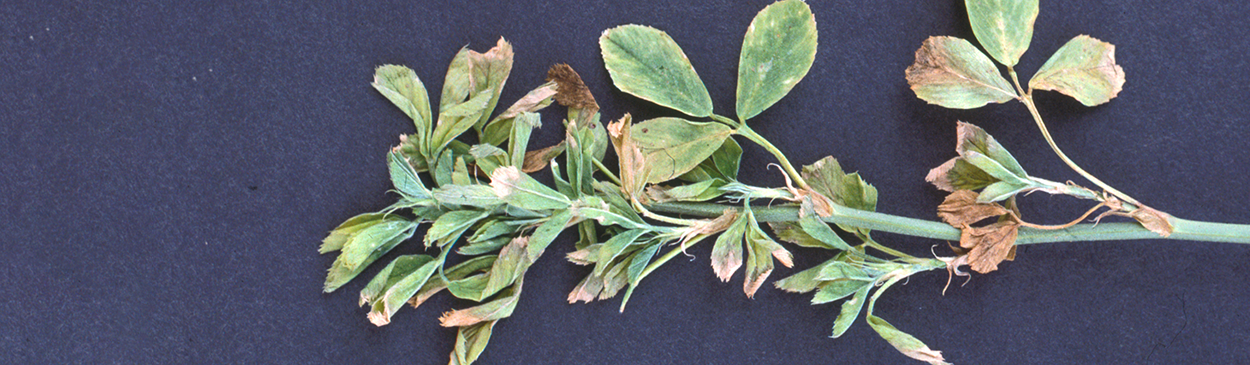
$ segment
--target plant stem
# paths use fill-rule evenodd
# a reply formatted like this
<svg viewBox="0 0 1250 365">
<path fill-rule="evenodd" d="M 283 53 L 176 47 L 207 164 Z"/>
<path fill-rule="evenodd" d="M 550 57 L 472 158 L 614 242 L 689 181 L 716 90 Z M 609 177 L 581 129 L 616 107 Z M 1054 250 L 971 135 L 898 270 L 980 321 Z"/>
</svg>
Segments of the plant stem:
<svg viewBox="0 0 1250 365">
<path fill-rule="evenodd" d="M 602 164 L 602 162 L 597 159 L 593 158 L 591 159 L 597 170 L 604 174 L 609 180 L 618 185 L 622 185 L 620 180 L 609 168 Z"/>
<path fill-rule="evenodd" d="M 903 235 L 951 241 L 958 241 L 961 234 L 959 230 L 944 223 L 835 206 L 832 216 L 822 218 L 825 222 L 847 225 Z M 1086 223 L 1059 230 L 1039 230 L 1026 227 L 1020 228 L 1016 244 L 1029 244 L 1059 242 L 1132 240 L 1160 239 L 1164 238 L 1136 223 L 1104 223 L 1092 224 Z M 1175 230 L 1165 239 L 1180 240 L 1250 244 L 1250 225 L 1193 221 L 1173 217 L 1169 220 Z M 703 217 L 716 217 L 721 215 L 728 206 L 711 203 L 681 203 L 657 203 L 650 207 L 657 211 Z M 776 206 L 772 207 L 751 207 L 759 222 L 797 221 L 799 208 L 795 206 Z"/>
<path fill-rule="evenodd" d="M 1008 72 L 1019 94 L 1018 99 L 1026 106 L 1046 141 L 1059 158 L 1075 171 L 1087 179 L 1107 192 L 1128 203 L 1138 206 L 1143 206 L 1139 202 L 1126 194 L 1112 187 L 1083 169 L 1068 157 L 1057 145 L 1049 132 L 1034 103 L 1030 93 L 1025 91 L 1018 80 L 1018 76 L 1013 68 L 1008 67 Z"/>
<path fill-rule="evenodd" d="M 764 148 L 769 152 L 774 155 L 788 176 L 801 188 L 806 189 L 811 189 L 807 183 L 788 160 L 786 156 L 776 147 L 766 139 L 755 132 L 747 125 L 744 123 L 734 132 L 742 136 Z"/>
</svg>

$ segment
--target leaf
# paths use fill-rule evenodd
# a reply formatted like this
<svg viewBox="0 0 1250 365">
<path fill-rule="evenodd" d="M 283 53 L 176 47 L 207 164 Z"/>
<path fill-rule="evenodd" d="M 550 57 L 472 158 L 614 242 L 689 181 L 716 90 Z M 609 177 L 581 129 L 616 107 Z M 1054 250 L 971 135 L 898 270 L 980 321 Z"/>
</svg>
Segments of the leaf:
<svg viewBox="0 0 1250 365">
<path fill-rule="evenodd" d="M 501 249 L 489 272 L 489 278 L 479 297 L 475 298 L 467 298 L 477 301 L 484 299 L 493 295 L 516 282 L 524 273 L 533 262 L 529 258 L 526 252 L 529 241 L 529 237 L 516 237 Z"/>
<path fill-rule="evenodd" d="M 446 213 L 438 218 L 427 231 L 424 240 L 426 247 L 436 244 L 441 247 L 455 241 L 460 237 L 462 233 L 478 221 L 490 215 L 489 211 L 466 210 L 460 210 Z"/>
<path fill-rule="evenodd" d="M 913 336 L 899 330 L 881 318 L 870 314 L 867 319 L 868 324 L 884 339 L 888 342 L 904 355 L 914 359 L 926 362 L 932 365 L 951 365 L 945 362 L 941 352 L 930 349 L 927 345 Z"/>
<path fill-rule="evenodd" d="M 802 271 L 780 280 L 774 282 L 775 287 L 782 290 L 793 293 L 805 293 L 816 289 L 822 282 L 816 279 L 821 270 L 822 266 L 817 266 Z"/>
<path fill-rule="evenodd" d="M 388 167 L 393 185 L 402 194 L 409 200 L 414 200 L 431 199 L 430 192 L 424 185 L 413 168 L 401 154 L 397 150 L 392 150 L 388 155 Z"/>
<path fill-rule="evenodd" d="M 589 114 L 592 114 L 600 109 L 589 89 L 582 80 L 579 74 L 572 69 L 568 64 L 561 63 L 552 66 L 548 71 L 547 76 L 547 80 L 558 84 L 558 92 L 555 96 L 555 100 L 562 105 L 571 108 L 587 110 Z"/>
<path fill-rule="evenodd" d="M 429 155 L 437 155 L 457 137 L 472 127 L 481 115 L 489 114 L 488 104 L 494 96 L 494 91 L 489 89 L 482 91 L 470 99 L 441 111 L 438 123 L 431 134 L 429 146 L 430 148 Z"/>
<path fill-rule="evenodd" d="M 472 74 L 471 81 L 473 85 L 473 94 L 479 94 L 491 91 L 491 96 L 483 112 L 478 118 L 473 127 L 480 131 L 489 118 L 498 101 L 500 95 L 512 68 L 514 54 L 511 45 L 501 37 L 497 42 L 496 46 L 484 53 L 470 51 L 468 55 Z"/>
<path fill-rule="evenodd" d="M 545 249 L 567 226 L 573 222 L 573 215 L 567 210 L 563 210 L 550 215 L 546 222 L 545 222 L 535 229 L 529 240 L 529 244 L 527 248 L 528 259 L 532 262 L 537 261 L 538 257 L 542 254 Z"/>
<path fill-rule="evenodd" d="M 391 65 L 384 65 L 376 69 L 372 86 L 412 119 L 416 130 L 415 135 L 420 137 L 415 141 L 419 143 L 425 143 L 433 123 L 428 95 L 424 86 L 413 70 L 403 66 Z"/>
<path fill-rule="evenodd" d="M 322 254 L 339 250 L 358 232 L 375 224 L 382 220 L 386 215 L 383 213 L 365 213 L 350 218 L 332 230 L 330 234 L 324 239 L 322 244 L 319 248 L 319 253 Z"/>
<path fill-rule="evenodd" d="M 848 251 L 853 249 L 827 225 L 828 224 L 820 220 L 817 214 L 813 212 L 810 202 L 805 200 L 800 211 L 799 225 L 803 232 L 819 241 L 823 243 L 825 248 Z"/>
<path fill-rule="evenodd" d="M 631 245 L 635 244 L 640 237 L 648 231 L 640 229 L 634 229 L 616 235 L 604 242 L 598 251 L 598 257 L 593 260 L 597 263 L 592 274 L 598 276 L 602 276 L 609 266 L 619 256 Z"/>
<path fill-rule="evenodd" d="M 712 101 L 705 87 L 686 56 L 676 42 L 664 32 L 654 28 L 630 24 L 606 30 L 601 36 L 599 41 L 605 65 L 615 85 L 624 92 L 695 117 L 709 117 L 712 112 Z"/>
<path fill-rule="evenodd" d="M 493 320 L 466 327 L 461 327 L 457 334 L 454 349 L 450 356 L 450 365 L 468 365 L 476 361 L 485 348 L 490 339 L 493 328 L 498 320 Z"/>
<path fill-rule="evenodd" d="M 458 281 L 470 275 L 478 272 L 488 270 L 492 265 L 497 256 L 491 255 L 486 255 L 469 259 L 445 270 L 437 276 L 433 276 L 408 302 L 415 308 L 440 291 L 448 288 L 447 281 Z"/>
<path fill-rule="evenodd" d="M 997 270 L 997 264 L 1013 256 L 1019 223 L 1014 221 L 1002 221 L 983 227 L 976 228 L 968 227 L 963 228 L 960 243 L 961 247 L 968 249 L 968 264 L 973 270 L 983 274 Z"/>
<path fill-rule="evenodd" d="M 811 186 L 813 190 L 832 200 L 837 204 L 854 209 L 869 211 L 875 211 L 877 200 L 877 192 L 876 188 L 864 181 L 857 173 L 845 174 L 837 160 L 830 155 L 812 164 L 802 168 L 802 176 Z M 870 230 L 846 225 L 839 225 L 843 230 L 855 233 L 862 238 L 867 238 Z"/>
<path fill-rule="evenodd" d="M 966 0 L 965 2 L 973 32 L 980 43 L 989 54 L 1005 66 L 1011 67 L 1017 64 L 1020 57 L 1028 48 L 1033 32 L 1034 23 L 1039 11 L 1038 0 Z"/>
<path fill-rule="evenodd" d="M 1026 179 L 1028 175 L 1015 158 L 1000 144 L 990 135 L 978 126 L 960 121 L 957 124 L 957 139 L 956 152 L 965 157 L 971 152 L 976 152 L 988 157 L 1009 171 L 1013 175 Z"/>
<path fill-rule="evenodd" d="M 648 179 L 651 166 L 646 163 L 646 159 L 642 153 L 640 148 L 633 139 L 631 126 L 632 118 L 627 112 L 619 121 L 613 122 L 607 126 L 608 132 L 617 154 L 619 166 L 618 172 L 621 183 L 621 191 L 629 198 L 634 198 L 640 194 Z"/>
<path fill-rule="evenodd" d="M 831 338 L 837 338 L 843 335 L 859 315 L 870 291 L 873 287 L 872 285 L 865 285 L 855 292 L 854 296 L 850 299 L 843 302 L 840 312 L 834 323 L 833 330 Z"/>
<path fill-rule="evenodd" d="M 693 169 L 678 178 L 690 182 L 698 182 L 713 179 L 721 179 L 727 182 L 736 181 L 738 173 L 742 152 L 740 145 L 732 138 L 726 138 L 721 146 L 708 158 L 703 161 Z"/>
<path fill-rule="evenodd" d="M 817 48 L 817 30 L 813 14 L 805 2 L 798 0 L 787 0 L 773 3 L 759 12 L 746 31 L 740 56 L 736 105 L 739 119 L 744 121 L 757 115 L 785 96 L 808 72 L 813 62 Z"/>
<path fill-rule="evenodd" d="M 748 217 L 744 214 L 734 221 L 716 240 L 711 254 L 711 265 L 718 278 L 724 282 L 728 282 L 732 276 L 743 264 L 743 242 L 748 222 Z"/>
<path fill-rule="evenodd" d="M 749 210 L 746 214 L 748 218 L 747 230 L 744 236 L 746 242 L 748 255 L 746 264 L 743 289 L 748 298 L 752 298 L 755 293 L 771 273 L 774 268 L 772 261 L 774 257 L 785 266 L 793 267 L 792 254 L 770 238 L 760 229 L 752 213 Z"/>
<path fill-rule="evenodd" d="M 1013 88 L 989 59 L 966 40 L 945 36 L 927 38 L 916 52 L 915 63 L 906 69 L 906 79 L 918 97 L 932 104 L 955 109 L 972 109 L 991 103 L 1002 103 L 1018 97 Z"/>
<path fill-rule="evenodd" d="M 473 307 L 445 312 L 439 319 L 441 327 L 458 327 L 471 326 L 479 323 L 501 319 L 510 316 L 515 308 L 521 291 L 522 280 L 518 279 L 516 284 L 510 290 L 502 292 L 499 298 Z"/>
<path fill-rule="evenodd" d="M 461 185 L 450 185 L 444 185 L 432 191 L 431 196 L 441 204 L 446 205 L 465 206 L 485 208 L 494 207 L 504 202 L 496 195 L 492 187 L 483 184 Z"/>
<path fill-rule="evenodd" d="M 497 168 L 491 175 L 491 186 L 497 196 L 509 204 L 523 209 L 536 210 L 564 209 L 570 206 L 571 202 L 567 197 L 539 182 L 528 175 L 523 173 L 515 166 Z"/>
<path fill-rule="evenodd" d="M 525 156 L 531 134 L 533 129 L 541 127 L 541 122 L 538 114 L 526 112 L 517 117 L 514 121 L 512 134 L 508 142 L 509 143 L 508 154 L 511 165 L 520 168 L 524 165 Z"/>
<path fill-rule="evenodd" d="M 1136 220 L 1146 228 L 1151 231 L 1158 234 L 1163 237 L 1168 237 L 1173 231 L 1173 226 L 1171 222 L 1172 218 L 1169 214 L 1147 207 L 1142 206 L 1130 213 L 1128 216 Z"/>
<path fill-rule="evenodd" d="M 978 193 L 968 190 L 959 190 L 947 196 L 938 208 L 938 216 L 945 222 L 956 228 L 962 229 L 985 219 L 1005 215 L 1009 213 L 1007 209 L 996 203 L 982 203 L 977 200 Z"/>
<path fill-rule="evenodd" d="M 392 263 L 394 269 L 389 271 L 384 288 L 379 297 L 369 301 L 372 305 L 372 309 L 368 316 L 369 320 L 378 327 L 388 324 L 391 318 L 419 289 L 423 287 L 441 263 L 428 255 L 409 255 L 396 258 Z M 362 302 L 366 301 L 365 292 L 362 291 Z M 406 262 L 400 263 L 401 259 Z"/>
<path fill-rule="evenodd" d="M 933 169 L 927 174 L 925 179 L 939 189 L 952 192 L 958 190 L 978 190 L 987 186 L 997 181 L 997 180 L 961 158 L 957 157 L 952 159 Z"/>
<path fill-rule="evenodd" d="M 1028 84 L 1032 89 L 1056 91 L 1072 97 L 1087 106 L 1094 106 L 1108 102 L 1120 92 L 1125 81 L 1124 70 L 1116 64 L 1113 45 L 1085 35 L 1081 35 L 1072 39 L 1059 49 L 1035 74 Z"/>
<path fill-rule="evenodd" d="M 826 244 L 803 231 L 800 225 L 796 222 L 779 222 L 769 222 L 769 225 L 772 230 L 774 235 L 780 240 L 794 244 L 801 247 L 818 248 L 831 248 Z"/>
<path fill-rule="evenodd" d="M 332 292 L 345 284 L 361 272 L 370 264 L 402 242 L 412 236 L 418 223 L 395 216 L 388 216 L 388 218 L 362 229 L 351 237 L 351 240 L 344 245 L 339 256 L 329 269 L 323 290 L 327 293 Z"/>
<path fill-rule="evenodd" d="M 863 288 L 872 286 L 872 281 L 840 280 L 836 280 L 822 283 L 817 292 L 812 299 L 811 304 L 815 305 L 822 304 L 839 300 L 855 294 Z"/>
<path fill-rule="evenodd" d="M 717 151 L 733 131 L 723 124 L 710 122 L 700 123 L 679 118 L 663 117 L 645 121 L 632 126 L 631 135 L 635 144 L 639 149 L 649 173 L 645 182 L 650 183 L 658 183 L 671 180 L 693 169 L 701 162 Z"/>
<path fill-rule="evenodd" d="M 1029 185 L 1004 181 L 999 181 L 984 188 L 977 198 L 977 202 L 982 203 L 988 203 L 1002 201 L 1011 198 L 1019 193 L 1032 187 L 1033 186 Z"/>
<path fill-rule="evenodd" d="M 528 174 L 544 169 L 550 161 L 565 151 L 566 142 L 562 141 L 557 144 L 541 149 L 529 151 L 524 154 L 523 162 L 521 167 L 521 171 Z"/>
<path fill-rule="evenodd" d="M 725 181 L 718 179 L 711 179 L 691 184 L 672 187 L 654 185 L 646 188 L 646 196 L 654 203 L 659 203 L 677 201 L 705 201 L 717 198 L 723 194 L 719 188 L 725 185 Z"/>
<path fill-rule="evenodd" d="M 511 119 L 523 113 L 530 112 L 536 112 L 550 105 L 554 96 L 557 95 L 557 83 L 549 81 L 533 89 L 495 118 L 491 123 L 493 123 L 497 120 Z M 496 145 L 499 143 L 491 143 Z"/>
</svg>

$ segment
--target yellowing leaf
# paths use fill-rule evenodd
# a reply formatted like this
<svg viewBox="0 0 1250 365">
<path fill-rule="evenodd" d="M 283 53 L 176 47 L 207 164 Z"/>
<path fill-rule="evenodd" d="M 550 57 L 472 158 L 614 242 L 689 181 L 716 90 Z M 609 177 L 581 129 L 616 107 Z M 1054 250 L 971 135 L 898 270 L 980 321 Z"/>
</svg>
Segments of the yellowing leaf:
<svg viewBox="0 0 1250 365">
<path fill-rule="evenodd" d="M 1125 81 L 1125 75 L 1123 69 L 1115 63 L 1114 46 L 1110 44 L 1085 35 L 1080 35 L 1069 41 L 1054 54 L 1029 81 L 1029 86 L 1034 89 L 1056 91 L 1072 97 L 1087 106 L 1093 106 L 1108 102 L 1120 92 Z"/>
<path fill-rule="evenodd" d="M 645 182 L 650 183 L 658 183 L 671 180 L 693 169 L 719 149 L 724 141 L 732 133 L 731 129 L 723 124 L 708 122 L 702 123 L 689 121 L 681 118 L 663 117 L 645 121 L 632 126 L 631 135 L 642 156 L 649 173 Z"/>
<path fill-rule="evenodd" d="M 1001 75 L 990 59 L 965 40 L 952 37 L 929 37 L 915 53 L 915 63 L 906 69 L 906 79 L 918 97 L 930 103 L 953 109 L 972 109 L 991 103 L 1003 103 L 1018 96 L 1011 85 Z"/>
<path fill-rule="evenodd" d="M 1028 47 L 1033 33 L 1033 26 L 1039 11 L 1038 0 L 966 0 L 965 2 L 973 32 L 978 40 L 988 53 L 1005 66 L 1014 66 Z"/>
<path fill-rule="evenodd" d="M 814 60 L 817 47 L 817 30 L 813 14 L 805 2 L 798 0 L 787 0 L 774 3 L 758 13 L 746 32 L 740 56 L 736 108 L 740 121 L 754 117 L 784 97 L 808 72 Z"/>
<path fill-rule="evenodd" d="M 1019 223 L 1014 221 L 1002 221 L 988 226 L 976 228 L 964 227 L 960 242 L 960 246 L 969 250 L 968 255 L 968 264 L 973 270 L 983 274 L 997 270 L 997 265 L 1001 262 L 1010 258 L 1014 258 L 1015 243 L 1018 233 Z"/>
<path fill-rule="evenodd" d="M 606 30 L 601 36 L 599 41 L 605 65 L 615 85 L 624 92 L 695 117 L 706 117 L 712 114 L 712 101 L 705 87 L 686 56 L 676 42 L 664 32 L 654 28 L 630 24 Z"/>
</svg>

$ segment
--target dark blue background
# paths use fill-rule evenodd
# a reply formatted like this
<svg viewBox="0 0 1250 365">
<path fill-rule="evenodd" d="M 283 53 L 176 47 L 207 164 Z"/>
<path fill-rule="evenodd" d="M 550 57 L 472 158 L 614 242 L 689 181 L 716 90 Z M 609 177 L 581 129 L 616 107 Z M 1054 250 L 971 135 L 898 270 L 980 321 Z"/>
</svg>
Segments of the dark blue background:
<svg viewBox="0 0 1250 365">
<path fill-rule="evenodd" d="M 17 2 L 0 5 L 0 233 L 0 363 L 445 363 L 455 334 L 435 320 L 442 311 L 469 304 L 440 295 L 417 310 L 405 308 L 388 327 L 373 327 L 355 304 L 362 279 L 329 296 L 319 291 L 332 255 L 318 256 L 315 249 L 328 230 L 352 215 L 389 205 L 384 151 L 412 128 L 409 121 L 369 86 L 374 67 L 392 62 L 413 67 L 436 99 L 448 60 L 464 44 L 483 52 L 501 35 L 515 44 L 516 62 L 500 104 L 507 105 L 541 82 L 551 63 L 567 62 L 580 72 L 610 119 L 630 111 L 637 119 L 671 114 L 613 88 L 599 57 L 597 38 L 604 29 L 628 22 L 665 29 L 681 45 L 711 92 L 718 113 L 732 116 L 739 43 L 749 22 L 769 1 L 714 1 L 705 3 L 565 1 L 531 4 L 495 2 L 210 2 Z M 877 313 L 962 364 L 1083 363 L 1099 364 L 1250 363 L 1250 246 L 1172 241 L 1048 244 L 1021 248 L 1018 260 L 942 295 L 945 273 L 920 274 L 887 294 Z M 1043 2 L 1032 46 L 1018 67 L 1025 79 L 1068 39 L 1082 33 L 1113 43 L 1128 80 L 1120 96 L 1107 105 L 1088 109 L 1059 94 L 1039 92 L 1038 103 L 1060 144 L 1088 171 L 1157 208 L 1182 218 L 1249 223 L 1250 110 L 1248 2 L 1151 1 Z M 1022 106 L 1015 102 L 971 111 L 944 110 L 914 98 L 902 75 L 923 39 L 931 35 L 972 36 L 960 1 L 811 1 L 819 29 L 819 49 L 813 70 L 786 98 L 754 120 L 753 126 L 800 164 L 831 154 L 878 187 L 881 212 L 929 219 L 944 195 L 923 182 L 925 172 L 953 155 L 954 121 L 960 119 L 981 125 L 1006 145 L 1032 174 L 1058 181 L 1080 180 L 1050 152 Z M 695 260 L 676 259 L 647 279 L 621 315 L 618 300 L 570 306 L 564 296 L 589 270 L 561 259 L 573 243 L 564 235 L 528 274 L 524 296 L 512 318 L 502 321 L 480 363 L 894 364 L 908 362 L 860 321 L 842 339 L 827 339 L 838 305 L 809 306 L 808 298 L 765 287 L 751 300 L 741 294 L 741 274 L 728 284 L 717 281 L 708 264 L 709 244 L 692 249 Z M 1036 195 L 1023 200 L 1026 215 L 1042 222 L 1064 222 L 1087 208 L 1071 199 Z M 775 187 L 784 183 L 761 149 L 747 146 L 742 180 Z M 883 234 L 877 238 L 919 255 L 940 242 Z M 542 146 L 561 137 L 557 109 L 550 109 L 538 137 Z M 825 260 L 827 252 L 795 250 L 800 268 Z M 778 268 L 774 279 L 795 272 Z M 418 251 L 415 242 L 397 251 Z"/>
</svg>

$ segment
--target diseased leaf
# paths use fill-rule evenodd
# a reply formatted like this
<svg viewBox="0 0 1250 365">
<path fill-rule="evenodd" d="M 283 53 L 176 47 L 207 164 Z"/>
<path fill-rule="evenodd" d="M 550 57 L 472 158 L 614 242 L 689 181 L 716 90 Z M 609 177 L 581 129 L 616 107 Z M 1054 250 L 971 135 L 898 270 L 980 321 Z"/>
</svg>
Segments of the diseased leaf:
<svg viewBox="0 0 1250 365">
<path fill-rule="evenodd" d="M 324 286 L 324 292 L 328 293 L 333 291 L 345 284 L 361 272 L 370 264 L 402 242 L 412 236 L 418 223 L 391 214 L 379 222 L 362 229 L 351 237 L 350 241 L 343 246 L 342 251 L 330 268 Z"/>
<path fill-rule="evenodd" d="M 508 290 L 501 292 L 497 299 L 473 307 L 445 312 L 439 319 L 441 327 L 458 327 L 471 326 L 479 323 L 501 319 L 510 316 L 515 308 L 521 291 L 522 280 L 518 279 L 516 284 Z"/>
<path fill-rule="evenodd" d="M 951 365 L 945 362 L 941 352 L 933 350 L 917 338 L 899 330 L 881 318 L 870 314 L 867 319 L 868 324 L 884 339 L 892 345 L 904 355 L 914 359 L 926 362 L 932 365 Z"/>
<path fill-rule="evenodd" d="M 339 250 L 358 232 L 375 224 L 382 220 L 387 215 L 383 213 L 365 213 L 350 218 L 331 231 L 331 233 L 324 239 L 322 244 L 319 248 L 319 253 L 323 254 Z"/>
<path fill-rule="evenodd" d="M 1027 178 L 1028 174 L 1013 156 L 989 134 L 976 125 L 959 121 L 957 125 L 957 139 L 956 152 L 963 156 L 967 156 L 969 152 L 976 152 L 988 157 L 1017 177 Z"/>
<path fill-rule="evenodd" d="M 565 151 L 566 142 L 562 141 L 554 145 L 536 150 L 529 151 L 524 154 L 521 171 L 528 174 L 539 171 L 545 168 L 550 161 Z"/>
<path fill-rule="evenodd" d="M 789 292 L 796 293 L 805 293 L 816 289 L 822 282 L 816 279 L 821 270 L 821 266 L 817 266 L 802 271 L 780 280 L 774 282 L 774 286 L 779 289 Z"/>
<path fill-rule="evenodd" d="M 813 14 L 805 2 L 798 0 L 785 0 L 771 4 L 758 13 L 745 34 L 739 64 L 736 108 L 739 119 L 744 121 L 757 115 L 785 96 L 808 72 L 813 62 L 817 48 L 817 30 Z"/>
<path fill-rule="evenodd" d="M 760 229 L 752 213 L 748 210 L 746 214 L 749 219 L 744 237 L 747 247 L 748 256 L 746 262 L 743 290 L 750 299 L 771 273 L 774 268 L 772 261 L 774 257 L 786 267 L 793 267 L 792 254 L 770 238 Z"/>
<path fill-rule="evenodd" d="M 711 265 L 718 278 L 724 282 L 728 282 L 732 275 L 743 265 L 743 242 L 747 227 L 748 222 L 748 218 L 745 214 L 740 216 L 716 239 L 711 255 Z"/>
<path fill-rule="evenodd" d="M 502 248 L 488 273 L 490 277 L 478 298 L 468 298 L 476 301 L 480 301 L 495 294 L 516 282 L 524 273 L 532 263 L 529 259 L 526 250 L 529 243 L 529 238 L 524 236 L 515 238 Z"/>
<path fill-rule="evenodd" d="M 471 326 L 461 327 L 458 331 L 454 349 L 450 356 L 450 360 L 449 365 L 468 365 L 476 361 L 485 348 L 490 339 L 493 327 L 497 323 L 496 319 Z"/>
<path fill-rule="evenodd" d="M 488 216 L 489 211 L 465 210 L 447 212 L 439 217 L 431 226 L 427 231 L 424 240 L 426 247 L 436 244 L 441 247 L 455 241 L 470 227 L 478 221 Z"/>
<path fill-rule="evenodd" d="M 926 176 L 925 180 L 941 190 L 952 192 L 958 190 L 978 190 L 987 186 L 997 181 L 997 180 L 966 161 L 960 157 L 956 157 L 931 170 Z"/>
<path fill-rule="evenodd" d="M 840 313 L 834 323 L 833 330 L 831 338 L 837 338 L 843 335 L 851 325 L 858 317 L 868 296 L 869 292 L 873 287 L 872 285 L 865 285 L 855 292 L 854 296 L 850 299 L 843 302 Z"/>
<path fill-rule="evenodd" d="M 621 189 L 627 198 L 634 198 L 638 196 L 647 182 L 651 173 L 651 168 L 639 147 L 634 140 L 632 134 L 632 117 L 627 112 L 619 121 L 610 123 L 607 128 L 612 142 L 616 151 L 619 165 L 618 171 L 621 182 Z"/>
<path fill-rule="evenodd" d="M 494 98 L 495 90 L 487 89 L 478 93 L 470 99 L 442 110 L 440 113 L 438 122 L 431 133 L 429 146 L 429 155 L 438 155 L 445 148 L 458 136 L 473 127 L 479 117 L 490 112 L 488 108 L 490 101 Z"/>
<path fill-rule="evenodd" d="M 657 203 L 677 201 L 705 201 L 717 198 L 723 194 L 719 188 L 726 184 L 723 180 L 715 179 L 711 179 L 691 184 L 672 187 L 653 185 L 646 188 L 646 195 L 653 203 Z"/>
<path fill-rule="evenodd" d="M 462 279 L 467 276 L 477 272 L 487 270 L 493 263 L 496 257 L 491 255 L 472 258 L 443 271 L 441 277 L 437 275 L 431 277 L 427 283 L 407 302 L 415 308 L 418 307 L 432 296 L 447 288 L 447 281 L 453 281 Z"/>
<path fill-rule="evenodd" d="M 815 305 L 822 304 L 839 300 L 855 294 L 863 288 L 872 286 L 872 281 L 842 280 L 835 280 L 821 283 L 817 292 L 813 297 L 811 304 Z"/>
<path fill-rule="evenodd" d="M 373 305 L 368 317 L 374 325 L 381 326 L 389 324 L 391 318 L 419 289 L 423 287 L 441 263 L 427 255 L 409 255 L 396 258 L 392 263 L 393 269 L 388 272 L 388 277 L 383 285 L 384 290 L 373 295 L 381 295 L 367 301 Z M 366 302 L 366 293 L 362 291 L 361 303 Z"/>
<path fill-rule="evenodd" d="M 523 173 L 515 166 L 497 168 L 491 175 L 491 186 L 497 196 L 509 204 L 523 209 L 536 210 L 563 209 L 571 206 L 571 201 L 567 197 Z"/>
<path fill-rule="evenodd" d="M 649 120 L 633 125 L 631 133 L 634 143 L 640 150 L 644 163 L 650 172 L 646 179 L 646 183 L 658 183 L 671 180 L 691 170 L 718 150 L 726 138 L 732 133 L 731 129 L 723 124 L 710 122 L 700 123 L 678 118 L 664 117 Z"/>
<path fill-rule="evenodd" d="M 423 84 L 414 72 L 407 67 L 394 65 L 385 65 L 377 68 L 372 86 L 400 109 L 413 120 L 416 131 L 415 135 L 419 137 L 415 141 L 420 145 L 424 145 L 434 122 L 431 115 L 430 104 L 426 90 Z"/>
<path fill-rule="evenodd" d="M 686 56 L 676 42 L 664 32 L 654 28 L 630 24 L 606 30 L 601 36 L 599 41 L 605 65 L 615 85 L 624 92 L 695 117 L 706 117 L 712 114 L 712 101 L 705 87 Z"/>
<path fill-rule="evenodd" d="M 1028 48 L 1033 32 L 1034 23 L 1039 11 L 1038 0 L 966 0 L 965 2 L 973 32 L 978 40 L 988 53 L 1005 66 L 1010 67 L 1016 65 L 1020 57 Z"/>
<path fill-rule="evenodd" d="M 997 270 L 997 264 L 1012 256 L 1018 232 L 1019 223 L 1012 221 L 1003 221 L 983 227 L 975 228 L 967 227 L 963 229 L 960 241 L 960 246 L 966 249 L 970 249 L 968 253 L 968 264 L 973 270 L 983 274 Z"/>
<path fill-rule="evenodd" d="M 578 73 L 573 70 L 568 64 L 556 64 L 549 69 L 547 75 L 547 80 L 555 83 L 559 85 L 558 93 L 555 96 L 556 101 L 565 106 L 571 108 L 584 110 L 589 114 L 593 114 L 599 110 L 599 106 Z"/>
<path fill-rule="evenodd" d="M 977 201 L 978 193 L 968 190 L 959 190 L 948 195 L 938 208 L 938 216 L 945 222 L 956 228 L 962 229 L 987 218 L 996 217 L 1008 214 L 1008 210 L 997 203 L 982 203 Z"/>
<path fill-rule="evenodd" d="M 866 182 L 856 173 L 846 174 L 836 159 L 830 156 L 826 156 L 812 165 L 804 166 L 802 170 L 802 176 L 811 186 L 813 190 L 830 199 L 836 204 L 858 210 L 875 211 L 877 200 L 877 189 Z M 847 225 L 839 225 L 843 230 L 854 233 L 864 239 L 868 238 L 869 230 Z"/>
<path fill-rule="evenodd" d="M 774 235 L 780 240 L 794 244 L 801 247 L 818 248 L 830 248 L 825 243 L 815 238 L 803 231 L 800 225 L 796 222 L 769 222 L 769 225 L 772 230 Z"/>
<path fill-rule="evenodd" d="M 713 179 L 720 179 L 726 182 L 736 181 L 742 152 L 740 145 L 732 138 L 726 138 L 722 145 L 712 155 L 690 171 L 680 176 L 680 179 L 690 182 L 698 182 Z"/>
<path fill-rule="evenodd" d="M 501 37 L 497 42 L 496 46 L 484 53 L 480 53 L 472 51 L 468 53 L 470 65 L 471 79 L 474 94 L 480 94 L 485 92 L 492 91 L 490 100 L 486 104 L 484 111 L 472 127 L 480 131 L 488 120 L 497 103 L 502 90 L 511 71 L 514 55 L 511 44 Z"/>
<path fill-rule="evenodd" d="M 1031 89 L 1056 91 L 1072 97 L 1087 106 L 1093 106 L 1108 102 L 1120 92 L 1125 81 L 1124 70 L 1116 64 L 1113 45 L 1085 35 L 1081 35 L 1072 39 L 1059 49 L 1037 72 L 1029 82 Z"/>
<path fill-rule="evenodd" d="M 524 165 L 529 139 L 533 129 L 541 127 L 541 123 L 539 115 L 535 113 L 526 112 L 518 116 L 514 121 L 514 126 L 512 134 L 508 142 L 509 146 L 508 153 L 511 165 L 520 168 Z"/>
<path fill-rule="evenodd" d="M 1013 88 L 988 58 L 967 41 L 962 39 L 942 36 L 928 38 L 916 52 L 915 63 L 906 69 L 906 79 L 918 97 L 930 103 L 953 109 L 972 109 L 991 103 L 1003 103 L 1018 96 Z"/>
</svg>

